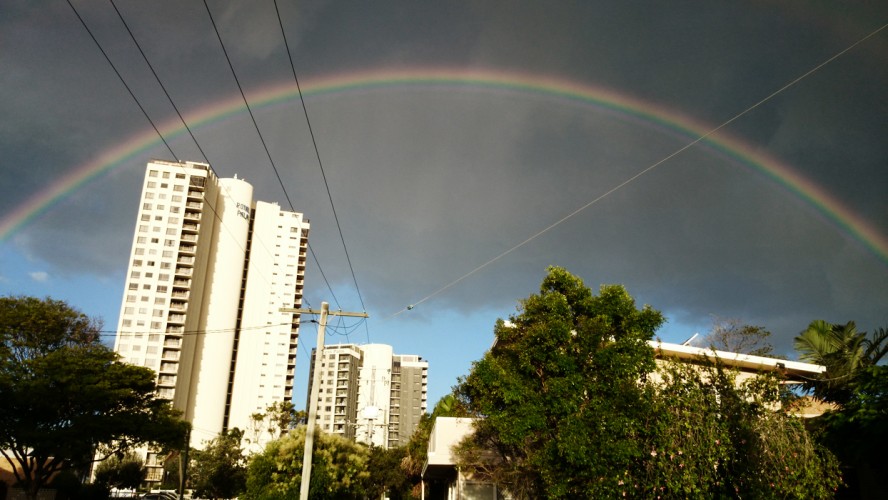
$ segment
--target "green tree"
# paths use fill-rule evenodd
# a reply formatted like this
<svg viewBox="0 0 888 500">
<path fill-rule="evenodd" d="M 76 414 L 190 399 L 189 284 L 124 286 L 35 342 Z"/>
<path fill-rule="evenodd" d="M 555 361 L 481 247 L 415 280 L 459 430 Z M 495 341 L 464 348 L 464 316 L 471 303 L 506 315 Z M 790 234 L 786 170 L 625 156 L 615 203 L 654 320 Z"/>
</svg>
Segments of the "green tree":
<svg viewBox="0 0 888 500">
<path fill-rule="evenodd" d="M 827 371 L 817 380 L 811 381 L 805 385 L 820 399 L 841 405 L 845 404 L 854 397 L 855 378 L 860 371 L 878 364 L 888 351 L 888 331 L 882 329 L 876 330 L 870 338 L 863 332 L 858 332 L 853 321 L 843 324 L 832 324 L 822 320 L 814 320 L 794 341 L 794 346 L 800 355 L 800 359 L 825 366 Z"/>
<path fill-rule="evenodd" d="M 888 330 L 881 328 L 868 335 L 864 332 L 857 332 L 854 321 L 843 324 L 833 324 L 816 319 L 795 340 L 795 346 L 802 359 L 826 366 L 826 371 L 819 379 L 807 382 L 806 386 L 818 398 L 835 404 L 837 408 L 812 421 L 812 427 L 821 441 L 836 454 L 845 468 L 849 487 L 848 494 L 868 498 L 879 498 L 883 493 L 883 479 L 888 471 L 882 456 L 888 443 L 888 367 L 879 364 L 888 350 Z"/>
<path fill-rule="evenodd" d="M 315 436 L 309 499 L 356 499 L 365 497 L 365 488 L 371 476 L 367 469 L 369 452 L 367 447 L 340 436 L 327 434 L 318 431 Z M 301 484 L 302 461 L 305 441 L 305 426 L 299 426 L 292 432 L 268 444 L 264 452 L 253 456 L 250 461 L 247 472 L 246 491 L 241 497 L 250 500 L 281 500 L 298 498 Z"/>
<path fill-rule="evenodd" d="M 368 498 L 388 498 L 392 500 L 399 500 L 412 498 L 411 493 L 413 485 L 407 473 L 402 469 L 401 465 L 406 455 L 406 447 L 388 449 L 376 446 L 369 447 L 366 470 L 370 473 L 363 490 Z"/>
<path fill-rule="evenodd" d="M 156 397 L 154 373 L 149 369 L 119 362 L 117 355 L 102 345 L 99 339 L 100 324 L 61 301 L 28 297 L 1 297 L 0 302 L 0 402 L 0 451 L 12 467 L 19 484 L 32 499 L 52 476 L 67 467 L 83 469 L 96 458 L 96 451 L 118 453 L 137 445 L 181 443 L 188 426 L 166 402 Z"/>
<path fill-rule="evenodd" d="M 251 415 L 249 427 L 246 433 L 247 440 L 252 446 L 256 446 L 265 439 L 271 440 L 279 438 L 292 429 L 306 416 L 305 412 L 301 410 L 296 410 L 292 402 L 288 401 L 277 401 L 268 406 L 264 412 L 258 412 Z"/>
<path fill-rule="evenodd" d="M 716 318 L 711 329 L 704 339 L 705 345 L 718 350 L 761 356 L 773 356 L 773 347 L 768 340 L 771 335 L 770 331 L 761 326 L 748 325 L 737 319 L 726 319 Z"/>
<path fill-rule="evenodd" d="M 718 366 L 707 366 L 704 357 L 696 365 L 660 363 L 665 367 L 657 371 L 654 353 L 648 342 L 664 318 L 648 306 L 640 308 L 622 286 L 602 286 L 597 297 L 579 279 L 559 268 L 550 268 L 539 293 L 522 301 L 518 314 L 495 325 L 496 344 L 472 369 L 456 389 L 461 403 L 477 417 L 474 434 L 456 448 L 462 470 L 496 483 L 518 498 L 702 498 L 725 497 L 774 498 L 828 498 L 840 481 L 834 457 L 812 442 L 801 422 L 779 410 L 779 380 L 765 378 L 738 385 L 733 373 Z"/>
<path fill-rule="evenodd" d="M 94 482 L 110 488 L 119 488 L 134 489 L 138 488 L 145 479 L 147 471 L 143 461 L 134 453 L 127 453 L 121 456 L 114 455 L 99 464 L 96 468 Z"/>
<path fill-rule="evenodd" d="M 204 450 L 193 450 L 190 471 L 190 481 L 196 497 L 215 499 L 220 498 L 233 498 L 239 496 L 246 488 L 246 459 L 241 444 L 243 433 L 236 428 L 219 435 L 205 444 Z"/>
<path fill-rule="evenodd" d="M 633 300 L 622 286 L 603 286 L 595 297 L 580 279 L 560 268 L 552 267 L 537 293 L 521 302 L 521 313 L 495 325 L 496 343 L 461 382 L 457 389 L 464 406 L 480 417 L 472 438 L 473 449 L 463 448 L 464 465 L 504 487 L 518 498 L 604 497 L 614 492 L 600 489 L 600 478 L 627 469 L 646 451 L 638 436 L 644 432 L 643 424 L 651 406 L 647 400 L 645 386 L 638 382 L 655 369 L 653 350 L 647 343 L 664 319 L 660 313 L 647 306 L 637 309 Z M 488 459 L 492 451 L 497 460 Z"/>
</svg>

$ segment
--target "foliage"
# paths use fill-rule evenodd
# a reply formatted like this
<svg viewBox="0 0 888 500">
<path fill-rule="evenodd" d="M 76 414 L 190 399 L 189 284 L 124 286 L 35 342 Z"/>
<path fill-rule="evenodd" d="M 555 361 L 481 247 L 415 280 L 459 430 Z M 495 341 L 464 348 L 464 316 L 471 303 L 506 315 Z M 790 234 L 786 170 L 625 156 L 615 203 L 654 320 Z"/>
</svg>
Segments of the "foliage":
<svg viewBox="0 0 888 500">
<path fill-rule="evenodd" d="M 367 497 L 372 498 L 388 498 L 392 500 L 408 499 L 412 498 L 411 493 L 413 486 L 410 478 L 401 466 L 407 452 L 405 447 L 389 449 L 373 446 L 368 451 L 367 470 L 369 474 L 364 490 Z"/>
<path fill-rule="evenodd" d="M 660 313 L 646 306 L 640 310 L 622 286 L 602 286 L 597 297 L 577 278 L 560 268 L 550 268 L 538 294 L 523 300 L 521 314 L 511 317 L 509 323 L 498 321 L 495 328 L 496 343 L 456 388 L 463 404 L 482 419 L 477 422 L 473 440 L 474 453 L 463 447 L 463 465 L 503 486 L 518 498 L 550 498 L 608 496 L 598 488 L 600 479 L 616 470 L 625 470 L 645 451 L 637 436 L 644 431 L 643 424 L 649 408 L 644 386 L 637 382 L 654 369 L 654 352 L 647 342 L 664 319 Z M 486 455 L 493 452 L 497 459 L 491 462 Z"/>
<path fill-rule="evenodd" d="M 203 450 L 193 450 L 189 476 L 195 496 L 202 498 L 233 498 L 239 496 L 246 488 L 246 460 L 241 444 L 243 433 L 237 429 L 232 429 L 207 442 Z"/>
<path fill-rule="evenodd" d="M 13 467 L 18 482 L 32 499 L 51 476 L 68 466 L 83 467 L 92 461 L 98 448 L 111 452 L 119 452 L 137 445 L 175 443 L 181 442 L 188 426 L 168 404 L 155 396 L 154 373 L 149 369 L 119 362 L 117 355 L 101 344 L 99 338 L 100 324 L 60 301 L 27 297 L 1 297 L 0 302 L 0 402 L 0 452 Z"/>
<path fill-rule="evenodd" d="M 654 353 L 647 342 L 664 319 L 648 306 L 639 309 L 622 286 L 602 286 L 597 297 L 579 279 L 558 268 L 550 268 L 538 294 L 524 300 L 519 314 L 495 325 L 496 343 L 456 389 L 462 404 L 477 416 L 474 434 L 455 449 L 461 470 L 498 484 L 517 498 L 611 498 L 625 496 L 645 498 L 780 497 L 828 498 L 840 480 L 833 455 L 814 444 L 799 421 L 776 410 L 780 393 L 776 379 L 757 379 L 738 386 L 733 373 L 719 366 L 707 365 L 704 357 L 696 365 L 666 364 L 656 372 Z"/>
<path fill-rule="evenodd" d="M 647 420 L 650 454 L 643 456 L 644 466 L 637 469 L 639 477 L 624 484 L 639 485 L 642 497 L 660 496 L 678 498 L 746 497 L 751 498 L 830 498 L 841 482 L 837 463 L 833 455 L 814 442 L 800 419 L 779 410 L 782 402 L 781 386 L 775 376 L 767 374 L 741 382 L 736 379 L 736 373 L 702 358 L 696 365 L 683 362 L 665 362 L 657 372 L 657 381 L 651 385 L 654 392 L 652 411 Z"/>
<path fill-rule="evenodd" d="M 800 359 L 825 366 L 828 370 L 817 380 L 811 381 L 805 385 L 820 399 L 841 405 L 845 404 L 854 397 L 855 378 L 860 371 L 877 364 L 888 352 L 888 331 L 880 329 L 868 338 L 865 332 L 858 332 L 853 321 L 843 324 L 832 324 L 822 320 L 814 320 L 794 341 L 795 348 L 800 354 Z"/>
<path fill-rule="evenodd" d="M 127 453 L 121 456 L 113 455 L 102 462 L 96 467 L 94 482 L 112 488 L 118 488 L 135 489 L 139 487 L 146 477 L 147 471 L 143 461 L 134 453 Z"/>
<path fill-rule="evenodd" d="M 814 420 L 812 426 L 820 440 L 834 452 L 842 462 L 849 480 L 850 494 L 880 496 L 883 488 L 882 483 L 888 470 L 882 455 L 888 443 L 888 367 L 879 364 L 888 350 L 888 330 L 881 328 L 869 335 L 857 331 L 854 322 L 835 324 L 817 320 L 796 338 L 795 346 L 802 359 L 824 365 L 828 369 L 820 378 L 805 385 L 818 398 L 833 403 L 837 408 Z"/>
<path fill-rule="evenodd" d="M 263 442 L 279 438 L 292 429 L 305 417 L 305 412 L 301 410 L 296 410 L 292 402 L 288 401 L 277 401 L 268 406 L 265 412 L 258 412 L 252 415 L 250 425 L 245 437 L 251 445 L 257 445 Z"/>
<path fill-rule="evenodd" d="M 726 319 L 716 318 L 710 331 L 704 339 L 705 345 L 717 350 L 761 356 L 773 356 L 773 347 L 768 340 L 771 335 L 770 331 L 761 326 L 747 325 L 736 319 Z"/>
<path fill-rule="evenodd" d="M 368 459 L 368 448 L 340 436 L 326 434 L 318 430 L 315 435 L 309 498 L 316 499 L 340 499 L 363 498 L 370 475 L 367 469 Z M 283 437 L 268 444 L 263 452 L 252 457 L 247 470 L 246 491 L 241 497 L 250 500 L 269 500 L 298 498 L 301 484 L 302 463 L 305 441 L 305 426 L 301 426 Z"/>
</svg>

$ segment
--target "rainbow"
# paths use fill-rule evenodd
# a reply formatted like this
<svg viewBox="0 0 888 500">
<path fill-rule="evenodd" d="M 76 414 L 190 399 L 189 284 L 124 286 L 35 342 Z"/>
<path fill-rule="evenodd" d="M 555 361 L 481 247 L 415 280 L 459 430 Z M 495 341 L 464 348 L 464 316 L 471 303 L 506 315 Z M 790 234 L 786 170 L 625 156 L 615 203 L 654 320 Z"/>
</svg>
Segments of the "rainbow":
<svg viewBox="0 0 888 500">
<path fill-rule="evenodd" d="M 709 132 L 713 127 L 666 108 L 603 88 L 555 77 L 489 70 L 443 69 L 408 69 L 404 70 L 377 70 L 336 75 L 308 80 L 301 86 L 305 98 L 354 92 L 388 91 L 409 88 L 481 91 L 541 97 L 574 106 L 587 106 L 599 111 L 678 135 L 689 142 Z M 806 202 L 869 250 L 884 263 L 888 264 L 888 238 L 826 191 L 777 159 L 736 138 L 724 133 L 717 133 L 707 137 L 701 144 L 761 173 Z M 70 171 L 0 219 L 0 242 L 4 241 L 82 186 L 102 175 L 127 165 L 128 161 L 157 147 L 161 142 L 152 128 L 147 128 Z M 239 96 L 218 101 L 188 115 L 186 119 L 192 129 L 220 122 L 246 111 Z M 298 96 L 295 84 L 290 82 L 269 86 L 252 95 L 250 104 L 255 109 L 278 105 L 289 101 Z M 184 133 L 185 129 L 179 120 L 170 120 L 157 127 L 168 141 Z"/>
</svg>

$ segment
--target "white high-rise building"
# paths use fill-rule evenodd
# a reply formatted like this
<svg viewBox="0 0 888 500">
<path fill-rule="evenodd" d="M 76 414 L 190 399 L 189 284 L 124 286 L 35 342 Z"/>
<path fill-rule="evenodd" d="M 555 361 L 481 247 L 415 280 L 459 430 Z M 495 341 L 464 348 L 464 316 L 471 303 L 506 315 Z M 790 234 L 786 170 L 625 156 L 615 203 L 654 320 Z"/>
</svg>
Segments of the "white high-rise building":
<svg viewBox="0 0 888 500">
<path fill-rule="evenodd" d="M 418 425 L 420 419 L 427 409 L 428 362 L 415 355 L 395 355 L 391 346 L 380 344 L 357 345 L 351 344 L 325 345 L 319 376 L 311 373 L 309 391 L 310 399 L 311 387 L 317 380 L 319 384 L 319 399 L 317 405 L 317 424 L 324 432 L 340 435 L 361 442 L 391 449 L 406 444 Z M 316 352 L 312 352 L 312 367 Z"/>
<path fill-rule="evenodd" d="M 252 186 L 242 179 L 218 179 L 205 163 L 153 161 L 147 165 L 114 349 L 128 362 L 152 368 L 158 375 L 158 393 L 172 402 L 192 424 L 191 444 L 198 447 L 224 430 L 250 428 L 250 416 L 277 402 L 291 401 L 298 339 L 299 314 L 279 312 L 281 308 L 301 308 L 309 223 L 302 214 L 281 210 L 278 205 L 254 200 Z"/>
</svg>

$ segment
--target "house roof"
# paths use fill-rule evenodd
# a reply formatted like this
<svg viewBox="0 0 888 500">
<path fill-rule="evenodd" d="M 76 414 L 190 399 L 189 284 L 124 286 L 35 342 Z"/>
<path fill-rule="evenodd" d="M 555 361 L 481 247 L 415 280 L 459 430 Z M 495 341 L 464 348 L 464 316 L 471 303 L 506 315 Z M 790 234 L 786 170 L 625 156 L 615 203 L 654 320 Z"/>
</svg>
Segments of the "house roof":
<svg viewBox="0 0 888 500">
<path fill-rule="evenodd" d="M 652 340 L 648 343 L 653 347 L 658 357 L 665 358 L 674 358 L 680 360 L 691 360 L 703 358 L 716 358 L 726 365 L 745 371 L 764 371 L 783 370 L 786 374 L 802 378 L 814 376 L 825 372 L 826 368 L 821 365 L 739 353 L 696 347 L 680 344 L 667 343 L 656 340 Z"/>
</svg>

